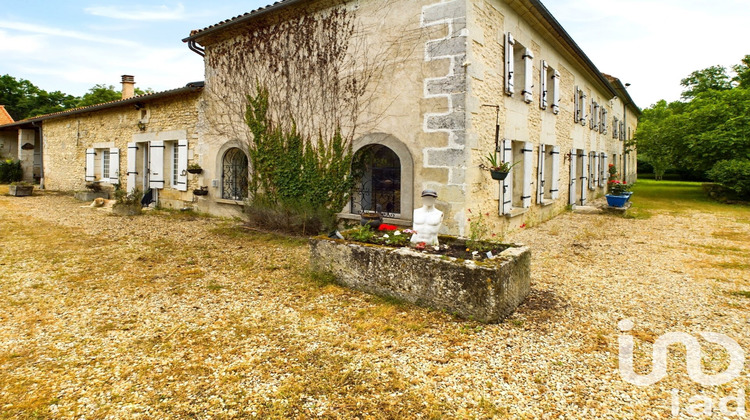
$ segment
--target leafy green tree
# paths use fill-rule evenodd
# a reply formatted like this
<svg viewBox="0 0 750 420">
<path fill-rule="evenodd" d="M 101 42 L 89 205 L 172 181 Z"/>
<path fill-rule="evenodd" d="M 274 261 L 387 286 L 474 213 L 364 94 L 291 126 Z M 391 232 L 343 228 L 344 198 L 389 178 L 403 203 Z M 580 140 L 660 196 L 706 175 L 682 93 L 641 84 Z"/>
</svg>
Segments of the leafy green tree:
<svg viewBox="0 0 750 420">
<path fill-rule="evenodd" d="M 90 88 L 88 92 L 81 97 L 77 105 L 78 107 L 89 106 L 113 101 L 120 100 L 122 96 L 121 92 L 117 91 L 112 85 L 96 84 L 94 87 Z"/>
<path fill-rule="evenodd" d="M 733 69 L 736 74 L 732 81 L 735 82 L 739 88 L 750 88 L 750 55 L 746 55 L 742 60 L 740 64 L 733 66 Z"/>
<path fill-rule="evenodd" d="M 726 68 L 722 66 L 712 66 L 705 69 L 692 72 L 689 76 L 681 80 L 681 85 L 687 89 L 682 92 L 683 99 L 690 99 L 695 97 L 699 94 L 711 90 L 727 90 L 732 88 L 731 81 Z"/>
<path fill-rule="evenodd" d="M 0 77 L 0 104 L 5 105 L 8 112 L 15 120 L 19 120 L 37 115 L 61 111 L 75 106 L 78 100 L 74 96 L 65 94 L 59 91 L 49 93 L 39 88 L 27 80 L 16 78 L 6 74 Z"/>
</svg>

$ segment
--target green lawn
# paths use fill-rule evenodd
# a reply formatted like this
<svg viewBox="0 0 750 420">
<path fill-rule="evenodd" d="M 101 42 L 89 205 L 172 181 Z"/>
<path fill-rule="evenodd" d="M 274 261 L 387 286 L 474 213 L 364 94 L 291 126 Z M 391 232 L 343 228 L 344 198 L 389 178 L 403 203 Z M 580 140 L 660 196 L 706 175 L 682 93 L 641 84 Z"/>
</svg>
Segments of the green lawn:
<svg viewBox="0 0 750 420">
<path fill-rule="evenodd" d="M 679 214 L 689 211 L 716 212 L 732 214 L 739 219 L 743 219 L 750 223 L 750 206 L 722 204 L 709 198 L 702 188 L 702 183 L 698 182 L 674 181 L 660 181 L 641 179 L 633 186 L 634 195 L 631 200 L 633 204 L 630 215 L 635 218 L 648 218 L 656 211 L 663 211 L 673 214 Z"/>
</svg>

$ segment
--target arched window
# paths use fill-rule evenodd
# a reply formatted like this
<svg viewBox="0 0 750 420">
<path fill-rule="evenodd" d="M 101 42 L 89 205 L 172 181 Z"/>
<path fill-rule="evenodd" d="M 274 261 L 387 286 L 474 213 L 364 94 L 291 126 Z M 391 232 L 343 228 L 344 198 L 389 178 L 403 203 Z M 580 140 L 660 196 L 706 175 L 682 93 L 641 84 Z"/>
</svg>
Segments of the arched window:
<svg viewBox="0 0 750 420">
<path fill-rule="evenodd" d="M 397 154 L 386 146 L 378 144 L 370 144 L 357 151 L 354 157 L 353 172 L 358 179 L 351 196 L 351 213 L 357 214 L 366 211 L 376 211 L 387 217 L 399 217 L 401 212 L 401 163 Z"/>
<path fill-rule="evenodd" d="M 231 148 L 225 152 L 222 161 L 222 198 L 232 200 L 243 200 L 247 198 L 248 190 L 248 159 L 244 152 L 238 148 Z"/>
</svg>

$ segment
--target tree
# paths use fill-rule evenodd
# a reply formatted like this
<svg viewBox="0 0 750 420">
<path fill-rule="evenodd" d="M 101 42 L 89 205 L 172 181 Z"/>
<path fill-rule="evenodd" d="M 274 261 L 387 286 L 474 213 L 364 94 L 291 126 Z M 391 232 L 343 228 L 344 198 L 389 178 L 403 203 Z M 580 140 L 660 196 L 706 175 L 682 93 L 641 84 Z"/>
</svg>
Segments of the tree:
<svg viewBox="0 0 750 420">
<path fill-rule="evenodd" d="M 77 106 L 81 107 L 99 104 L 119 100 L 122 98 L 121 92 L 117 91 L 112 85 L 96 84 L 94 87 L 90 88 L 88 92 L 81 97 Z"/>
<path fill-rule="evenodd" d="M 15 120 L 19 120 L 42 114 L 61 111 L 75 106 L 77 102 L 77 98 L 63 93 L 59 91 L 49 93 L 39 88 L 27 80 L 16 78 L 6 74 L 0 77 L 0 104 L 5 105 L 8 112 Z"/>
<path fill-rule="evenodd" d="M 731 80 L 724 67 L 716 66 L 694 72 L 682 81 L 682 85 L 688 88 L 683 94 L 684 101 L 668 103 L 662 100 L 643 112 L 635 138 L 641 158 L 653 166 L 658 180 L 668 167 L 705 175 L 736 192 L 746 194 L 750 182 L 747 169 L 750 163 L 750 55 L 746 55 L 739 64 L 731 67 L 736 75 Z"/>
<path fill-rule="evenodd" d="M 732 88 L 731 81 L 727 73 L 727 69 L 722 66 L 712 66 L 705 69 L 692 72 L 689 76 L 681 80 L 681 85 L 688 88 L 682 92 L 683 99 L 690 99 L 695 97 L 699 94 L 711 90 L 727 90 Z"/>
<path fill-rule="evenodd" d="M 750 88 L 750 55 L 746 55 L 742 60 L 740 64 L 733 66 L 733 70 L 737 75 L 731 80 L 736 83 L 738 88 Z"/>
</svg>

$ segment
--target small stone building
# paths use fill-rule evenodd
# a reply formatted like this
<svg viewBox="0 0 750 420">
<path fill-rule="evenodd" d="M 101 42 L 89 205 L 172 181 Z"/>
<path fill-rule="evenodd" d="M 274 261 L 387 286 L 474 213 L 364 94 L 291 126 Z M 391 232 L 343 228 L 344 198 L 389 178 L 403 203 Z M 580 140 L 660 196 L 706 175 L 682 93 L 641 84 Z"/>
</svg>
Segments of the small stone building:
<svg viewBox="0 0 750 420">
<path fill-rule="evenodd" d="M 421 204 L 419 192 L 426 188 L 438 191 L 438 207 L 445 213 L 443 234 L 469 235 L 469 216 L 481 212 L 495 233 L 541 222 L 563 212 L 570 205 L 582 205 L 605 193 L 608 163 L 616 164 L 623 180 L 635 181 L 635 151 L 624 146 L 633 136 L 640 113 L 620 79 L 600 72 L 539 0 L 283 0 L 274 4 L 193 32 L 183 41 L 204 59 L 206 81 L 174 90 L 124 99 L 109 103 L 0 125 L 0 139 L 20 150 L 20 144 L 33 143 L 33 152 L 20 156 L 49 189 L 75 190 L 92 181 L 153 189 L 161 206 L 194 207 L 217 215 L 239 215 L 252 173 L 246 151 L 253 138 L 245 122 L 246 99 L 261 87 L 269 89 L 272 113 L 280 122 L 292 123 L 314 139 L 340 128 L 351 142 L 363 174 L 340 218 L 356 220 L 363 211 L 381 211 L 389 223 L 410 226 L 413 209 Z M 482 166 L 493 151 L 503 160 L 517 163 L 505 181 L 494 181 Z M 186 173 L 187 164 L 198 164 L 203 171 L 196 175 Z M 132 90 L 132 78 L 123 79 L 124 91 Z M 200 188 L 206 195 L 193 195 Z"/>
</svg>

